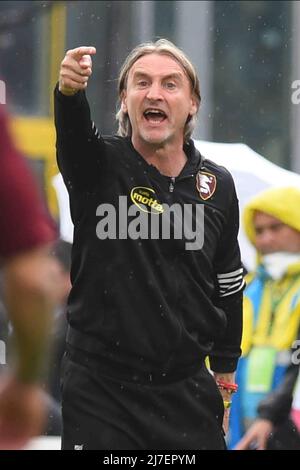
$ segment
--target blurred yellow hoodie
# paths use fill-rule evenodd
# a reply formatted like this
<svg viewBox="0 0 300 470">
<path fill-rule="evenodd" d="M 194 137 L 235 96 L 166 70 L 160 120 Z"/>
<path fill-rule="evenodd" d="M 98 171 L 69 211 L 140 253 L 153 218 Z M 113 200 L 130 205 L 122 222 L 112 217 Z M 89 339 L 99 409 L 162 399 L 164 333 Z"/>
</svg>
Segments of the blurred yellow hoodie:
<svg viewBox="0 0 300 470">
<path fill-rule="evenodd" d="M 263 278 L 265 273 L 260 265 L 261 258 L 258 253 L 257 257 L 258 267 L 256 272 L 248 274 L 246 279 L 248 286 L 245 291 L 244 300 L 244 328 L 242 344 L 243 356 L 248 353 L 252 345 L 268 345 L 280 350 L 288 349 L 296 336 L 300 317 L 300 262 L 291 264 L 282 278 L 277 281 L 270 279 L 263 279 L 263 286 L 253 286 L 257 277 Z M 271 215 L 300 232 L 300 189 L 293 187 L 271 188 L 255 196 L 244 208 L 243 219 L 245 231 L 251 243 L 255 246 L 255 233 L 253 219 L 255 211 L 260 211 Z M 257 298 L 261 289 L 260 299 Z M 274 304 L 274 295 L 277 299 Z"/>
</svg>

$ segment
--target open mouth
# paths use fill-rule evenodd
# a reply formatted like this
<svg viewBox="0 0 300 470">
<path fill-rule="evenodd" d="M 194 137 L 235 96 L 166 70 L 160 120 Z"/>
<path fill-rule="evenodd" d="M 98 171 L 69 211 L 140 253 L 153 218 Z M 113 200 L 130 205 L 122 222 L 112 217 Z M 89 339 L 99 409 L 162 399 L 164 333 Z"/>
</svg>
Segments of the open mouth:
<svg viewBox="0 0 300 470">
<path fill-rule="evenodd" d="M 167 117 L 167 115 L 161 110 L 150 108 L 143 113 L 143 114 L 146 120 L 150 123 L 155 123 L 155 124 L 163 122 Z"/>
</svg>

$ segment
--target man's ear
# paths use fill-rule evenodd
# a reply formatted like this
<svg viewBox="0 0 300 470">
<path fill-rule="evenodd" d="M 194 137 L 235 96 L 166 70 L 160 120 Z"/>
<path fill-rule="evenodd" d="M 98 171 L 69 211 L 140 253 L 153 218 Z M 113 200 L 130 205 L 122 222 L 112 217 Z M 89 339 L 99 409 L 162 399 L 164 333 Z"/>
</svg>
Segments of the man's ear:
<svg viewBox="0 0 300 470">
<path fill-rule="evenodd" d="M 127 103 L 127 96 L 126 91 L 123 91 L 121 101 L 121 108 L 124 113 L 127 113 L 128 112 Z"/>
<path fill-rule="evenodd" d="M 189 114 L 191 117 L 195 115 L 196 113 L 197 115 L 198 108 L 198 104 L 197 100 L 193 95 L 191 98 L 190 112 Z"/>
</svg>

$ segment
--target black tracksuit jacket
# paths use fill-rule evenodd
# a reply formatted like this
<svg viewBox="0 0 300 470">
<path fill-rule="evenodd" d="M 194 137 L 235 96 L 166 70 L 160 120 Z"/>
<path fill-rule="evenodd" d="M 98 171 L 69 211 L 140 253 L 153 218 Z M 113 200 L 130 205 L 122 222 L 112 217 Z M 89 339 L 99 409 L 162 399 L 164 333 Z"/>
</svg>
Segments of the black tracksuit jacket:
<svg viewBox="0 0 300 470">
<path fill-rule="evenodd" d="M 232 178 L 227 170 L 202 157 L 191 140 L 184 146 L 188 160 L 180 175 L 174 179 L 164 176 L 153 166 L 148 164 L 134 148 L 130 139 L 116 136 L 100 136 L 91 120 L 89 107 L 84 91 L 70 97 L 64 96 L 55 88 L 55 121 L 57 133 L 57 154 L 58 164 L 69 193 L 71 214 L 74 225 L 74 239 L 71 276 L 72 288 L 68 304 L 69 331 L 67 340 L 71 345 L 109 361 L 112 372 L 114 366 L 129 366 L 142 371 L 174 375 L 183 371 L 187 375 L 206 355 L 210 357 L 211 368 L 218 372 L 231 372 L 235 370 L 240 351 L 242 323 L 242 299 L 243 281 L 239 247 L 237 240 L 239 222 L 238 203 Z M 129 207 L 137 208 L 133 200 L 137 193 L 151 197 L 155 204 L 190 204 L 194 207 L 204 203 L 204 243 L 202 249 L 186 250 L 186 238 L 156 239 L 147 237 L 135 239 L 117 235 L 115 239 L 99 239 L 97 232 L 101 218 L 99 208 L 108 203 L 117 209 L 116 225 L 119 220 L 118 208 L 119 196 L 125 196 Z M 207 194 L 205 187 L 199 192 L 199 173 L 213 181 Z M 136 218 L 128 215 L 128 224 Z"/>
</svg>

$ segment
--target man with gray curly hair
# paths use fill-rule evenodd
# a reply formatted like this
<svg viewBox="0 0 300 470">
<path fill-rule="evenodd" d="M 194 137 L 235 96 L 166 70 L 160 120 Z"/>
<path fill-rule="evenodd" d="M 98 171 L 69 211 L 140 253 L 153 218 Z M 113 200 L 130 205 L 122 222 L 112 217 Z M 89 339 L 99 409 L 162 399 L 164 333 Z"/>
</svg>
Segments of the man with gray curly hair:
<svg viewBox="0 0 300 470">
<path fill-rule="evenodd" d="M 238 229 L 238 203 L 232 178 L 228 171 L 201 156 L 191 138 L 201 98 L 198 77 L 192 64 L 183 52 L 168 40 L 161 39 L 155 42 L 139 45 L 130 53 L 120 71 L 119 86 L 118 135 L 102 137 L 91 120 L 85 90 L 92 71 L 91 55 L 96 53 L 95 47 L 81 47 L 67 51 L 61 65 L 59 81 L 55 91 L 55 114 L 58 164 L 69 193 L 72 217 L 75 227 L 72 266 L 72 288 L 68 304 L 68 320 L 67 347 L 63 367 L 63 449 L 225 449 L 223 425 L 226 431 L 231 393 L 237 389 L 233 375 L 239 358 L 242 323 L 241 307 L 244 282 L 237 237 Z M 213 375 L 208 372 L 204 361 L 208 355 Z"/>
</svg>

